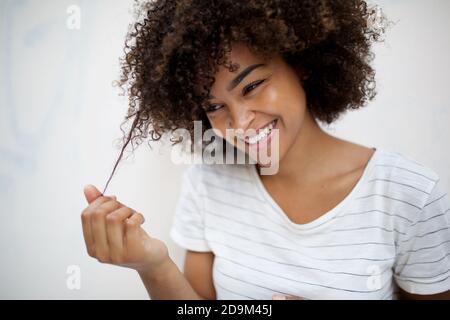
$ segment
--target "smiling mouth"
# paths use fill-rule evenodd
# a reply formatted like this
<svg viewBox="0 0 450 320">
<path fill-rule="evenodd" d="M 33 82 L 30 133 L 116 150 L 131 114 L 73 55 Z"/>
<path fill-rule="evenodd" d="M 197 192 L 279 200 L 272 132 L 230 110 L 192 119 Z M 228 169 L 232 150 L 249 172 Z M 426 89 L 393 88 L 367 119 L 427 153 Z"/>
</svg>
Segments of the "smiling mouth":
<svg viewBox="0 0 450 320">
<path fill-rule="evenodd" d="M 254 145 L 268 137 L 277 123 L 278 119 L 275 119 L 264 127 L 258 130 L 256 135 L 254 135 L 251 137 L 246 136 L 243 140 L 248 144 L 250 145 Z"/>
</svg>

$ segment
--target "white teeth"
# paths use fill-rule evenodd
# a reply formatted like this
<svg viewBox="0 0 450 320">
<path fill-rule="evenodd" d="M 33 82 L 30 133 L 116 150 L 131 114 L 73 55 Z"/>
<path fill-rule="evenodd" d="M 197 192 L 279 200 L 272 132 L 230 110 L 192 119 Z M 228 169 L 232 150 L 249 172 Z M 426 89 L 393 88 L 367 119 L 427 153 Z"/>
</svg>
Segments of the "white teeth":
<svg viewBox="0 0 450 320">
<path fill-rule="evenodd" d="M 264 128 L 265 129 L 260 130 L 259 134 L 256 135 L 252 137 L 249 137 L 246 139 L 247 143 L 251 144 L 255 144 L 257 143 L 270 134 L 274 126 L 275 121 L 274 121 Z"/>
</svg>

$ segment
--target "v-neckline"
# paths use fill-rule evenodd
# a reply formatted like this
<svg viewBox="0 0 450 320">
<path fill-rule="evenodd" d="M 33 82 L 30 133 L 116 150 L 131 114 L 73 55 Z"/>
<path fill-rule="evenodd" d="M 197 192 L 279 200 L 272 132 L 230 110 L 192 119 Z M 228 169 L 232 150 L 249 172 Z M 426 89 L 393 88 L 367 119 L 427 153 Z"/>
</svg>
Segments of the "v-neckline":
<svg viewBox="0 0 450 320">
<path fill-rule="evenodd" d="M 366 180 L 373 166 L 381 151 L 379 148 L 372 148 L 374 152 L 365 167 L 361 176 L 358 180 L 356 184 L 343 200 L 342 200 L 334 207 L 319 217 L 309 222 L 303 224 L 299 224 L 292 221 L 270 194 L 264 185 L 258 173 L 258 169 L 256 164 L 251 166 L 252 176 L 261 195 L 282 218 L 289 227 L 298 231 L 311 231 L 333 218 L 340 211 L 353 199 L 355 194 L 357 194 Z"/>
</svg>

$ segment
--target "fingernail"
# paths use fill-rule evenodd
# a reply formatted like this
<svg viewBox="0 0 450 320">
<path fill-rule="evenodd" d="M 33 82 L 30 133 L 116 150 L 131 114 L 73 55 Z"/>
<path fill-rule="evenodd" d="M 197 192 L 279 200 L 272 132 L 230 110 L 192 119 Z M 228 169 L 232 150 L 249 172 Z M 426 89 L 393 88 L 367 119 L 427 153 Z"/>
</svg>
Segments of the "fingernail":
<svg viewBox="0 0 450 320">
<path fill-rule="evenodd" d="M 276 295 L 273 295 L 272 299 L 275 300 L 286 300 L 286 296 L 284 295 L 280 295 L 274 294 Z"/>
</svg>

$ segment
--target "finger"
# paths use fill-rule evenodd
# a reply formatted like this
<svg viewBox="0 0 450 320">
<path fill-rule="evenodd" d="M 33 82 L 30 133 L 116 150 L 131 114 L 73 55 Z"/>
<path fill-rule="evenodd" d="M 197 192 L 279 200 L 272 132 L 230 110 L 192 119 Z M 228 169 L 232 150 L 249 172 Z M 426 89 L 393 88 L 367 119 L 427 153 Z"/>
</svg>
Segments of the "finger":
<svg viewBox="0 0 450 320">
<path fill-rule="evenodd" d="M 106 223 L 107 241 L 109 245 L 109 250 L 111 261 L 114 263 L 122 263 L 121 259 L 123 258 L 123 245 L 125 233 L 125 220 L 133 215 L 134 211 L 127 207 L 120 207 L 120 203 L 116 203 L 117 205 L 117 209 L 106 216 Z"/>
<path fill-rule="evenodd" d="M 90 256 L 93 257 L 95 256 L 95 244 L 93 235 L 92 224 L 91 219 L 96 207 L 107 201 L 112 200 L 107 197 L 98 197 L 82 212 L 81 216 L 83 232 L 83 236 L 85 241 L 87 251 Z"/>
<path fill-rule="evenodd" d="M 108 201 L 112 201 L 113 199 L 112 197 L 106 196 L 101 196 L 99 197 L 90 203 L 87 209 L 88 211 L 95 212 L 95 211 L 99 206 Z"/>
<path fill-rule="evenodd" d="M 83 235 L 86 247 L 87 253 L 88 251 L 89 256 L 94 257 L 95 255 L 94 240 L 92 232 L 90 217 L 90 213 L 88 213 L 89 212 L 85 210 L 81 215 L 83 234 Z"/>
<path fill-rule="evenodd" d="M 84 193 L 86 200 L 89 204 L 99 197 L 103 195 L 102 194 L 95 186 L 91 185 L 88 185 L 84 187 Z"/>
<path fill-rule="evenodd" d="M 137 225 L 138 226 L 142 225 L 145 221 L 145 219 L 143 215 L 142 214 L 135 211 L 133 211 L 134 214 L 127 220 L 132 223 Z"/>
<path fill-rule="evenodd" d="M 82 223 L 83 235 L 85 242 L 87 251 L 90 256 L 93 257 L 95 256 L 95 246 L 91 221 L 92 215 L 95 211 L 93 208 L 94 204 L 93 202 L 82 212 L 81 217 Z M 94 201 L 96 206 L 97 205 L 110 200 L 104 197 L 99 197 Z"/>
<path fill-rule="evenodd" d="M 114 211 L 117 206 L 116 201 L 108 199 L 98 206 L 91 215 L 90 221 L 94 244 L 95 256 L 100 262 L 109 262 L 109 251 L 107 238 L 106 227 L 106 216 L 113 211 Z"/>
<path fill-rule="evenodd" d="M 145 221 L 145 219 L 143 215 L 135 212 L 130 218 L 126 220 L 125 240 L 125 244 L 126 246 L 132 243 L 136 243 L 141 240 L 140 239 L 140 225 L 142 225 Z"/>
</svg>

